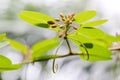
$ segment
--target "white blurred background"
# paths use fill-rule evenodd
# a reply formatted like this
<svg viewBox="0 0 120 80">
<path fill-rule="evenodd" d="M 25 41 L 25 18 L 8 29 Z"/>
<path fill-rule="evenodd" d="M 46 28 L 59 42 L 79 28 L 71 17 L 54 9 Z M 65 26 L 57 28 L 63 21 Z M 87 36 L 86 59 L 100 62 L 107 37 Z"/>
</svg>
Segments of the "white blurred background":
<svg viewBox="0 0 120 80">
<path fill-rule="evenodd" d="M 77 13 L 81 11 L 88 10 L 96 10 L 97 12 L 97 17 L 95 18 L 100 18 L 100 19 L 104 18 L 110 20 L 105 24 L 99 27 L 107 33 L 114 35 L 118 32 L 120 35 L 120 0 L 0 0 L 0 33 L 2 33 L 6 32 L 8 37 L 9 37 L 16 40 L 21 42 L 24 44 L 31 45 L 40 40 L 46 39 L 55 36 L 54 34 L 55 33 L 48 30 L 36 27 L 25 22 L 19 19 L 17 15 L 18 14 L 23 10 L 37 11 L 43 13 L 47 14 L 53 17 L 58 17 L 59 13 L 62 12 L 67 14 L 73 12 Z M 115 60 L 99 62 L 87 62 L 79 59 L 79 57 L 68 57 L 61 59 L 57 59 L 57 64 L 59 65 L 59 69 L 57 73 L 55 74 L 52 73 L 52 60 L 33 64 L 25 65 L 22 69 L 8 72 L 0 73 L 1 80 L 120 80 L 120 63 L 115 61 Z M 1 49 L 0 50 L 0 54 L 4 55 L 10 58 L 13 62 L 14 63 L 19 63 L 22 59 L 22 55 L 21 57 L 20 52 L 15 50 L 9 46 L 7 46 Z M 62 50 L 63 54 L 66 50 L 66 49 L 63 45 Z"/>
</svg>

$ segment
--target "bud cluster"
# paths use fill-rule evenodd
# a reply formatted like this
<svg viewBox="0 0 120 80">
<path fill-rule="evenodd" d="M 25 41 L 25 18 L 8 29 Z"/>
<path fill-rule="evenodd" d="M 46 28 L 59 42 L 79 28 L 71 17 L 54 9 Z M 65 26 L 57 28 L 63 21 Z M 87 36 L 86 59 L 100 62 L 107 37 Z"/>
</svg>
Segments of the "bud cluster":
<svg viewBox="0 0 120 80">
<path fill-rule="evenodd" d="M 68 26 L 65 25 L 69 25 L 70 27 L 70 23 L 71 25 L 74 20 L 75 13 L 71 13 L 70 15 L 66 15 L 62 13 L 61 13 L 59 14 L 60 18 L 55 18 L 55 20 L 56 22 L 52 22 L 54 21 L 50 21 L 46 22 L 52 27 L 50 28 L 54 28 L 58 27 L 62 30 L 59 32 L 58 33 L 59 38 L 61 38 L 64 34 L 65 28 L 66 30 Z M 78 27 L 77 26 L 73 26 L 73 29 L 76 30 L 77 30 Z M 63 22 L 65 24 L 62 24 L 56 23 L 59 22 Z M 63 31 L 63 32 L 62 33 L 62 31 Z"/>
</svg>

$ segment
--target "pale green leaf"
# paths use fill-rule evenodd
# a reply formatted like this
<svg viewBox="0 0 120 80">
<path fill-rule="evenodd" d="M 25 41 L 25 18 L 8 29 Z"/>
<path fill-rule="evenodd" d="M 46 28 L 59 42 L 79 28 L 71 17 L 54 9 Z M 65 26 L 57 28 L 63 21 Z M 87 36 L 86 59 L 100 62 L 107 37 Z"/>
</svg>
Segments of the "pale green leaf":
<svg viewBox="0 0 120 80">
<path fill-rule="evenodd" d="M 12 64 L 12 63 L 7 57 L 0 55 L 0 72 L 11 70 L 15 70 L 21 68 L 21 65 L 19 64 Z"/>
<path fill-rule="evenodd" d="M 18 15 L 22 20 L 23 20 L 29 23 L 40 27 L 46 28 L 50 27 L 49 26 L 47 22 L 49 21 L 53 21 L 54 23 L 54 19 L 53 18 L 49 16 L 38 12 L 28 11 L 21 11 L 23 12 Z"/>
<path fill-rule="evenodd" d="M 103 19 L 105 20 L 97 20 L 90 22 L 89 22 L 82 24 L 82 27 L 91 27 L 98 26 L 102 24 L 103 24 L 109 20 Z"/>
<path fill-rule="evenodd" d="M 50 50 L 56 47 L 59 43 L 59 42 L 58 38 L 52 38 L 54 39 L 49 39 L 42 41 L 38 42 L 32 46 L 33 54 L 32 53 L 33 58 L 40 57 L 41 56 Z"/>
<path fill-rule="evenodd" d="M 6 37 L 6 41 L 8 41 L 12 47 L 16 49 L 17 50 L 22 51 L 20 52 L 26 53 L 27 51 L 27 49 L 25 45 L 21 43 L 11 39 L 7 38 Z"/>
<path fill-rule="evenodd" d="M 80 24 L 86 21 L 91 19 L 96 16 L 96 11 L 92 10 L 88 10 L 88 11 L 81 12 L 77 14 L 76 14 L 74 18 L 75 18 L 75 22 L 79 24 Z"/>
</svg>

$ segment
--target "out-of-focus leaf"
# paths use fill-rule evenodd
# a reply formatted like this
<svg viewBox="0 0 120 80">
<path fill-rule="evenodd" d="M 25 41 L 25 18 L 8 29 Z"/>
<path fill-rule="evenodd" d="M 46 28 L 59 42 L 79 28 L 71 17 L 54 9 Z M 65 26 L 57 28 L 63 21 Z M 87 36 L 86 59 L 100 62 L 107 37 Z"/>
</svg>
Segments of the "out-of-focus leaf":
<svg viewBox="0 0 120 80">
<path fill-rule="evenodd" d="M 0 48 L 1 48 L 8 45 L 10 43 L 5 41 L 4 42 L 0 42 Z"/>
<path fill-rule="evenodd" d="M 24 53 L 28 52 L 27 51 L 27 49 L 25 45 L 21 43 L 11 39 L 6 38 L 6 41 L 8 41 L 12 47 Z"/>
<path fill-rule="evenodd" d="M 95 15 L 96 17 L 96 11 L 92 10 L 88 10 L 88 11 L 81 12 L 77 14 L 76 14 L 74 18 L 75 18 L 75 22 L 79 24 L 80 24 L 86 21 L 92 19 Z"/>
<path fill-rule="evenodd" d="M 28 11 L 21 11 L 23 12 L 18 15 L 22 20 L 23 20 L 31 24 L 44 28 L 48 28 L 49 26 L 47 22 L 49 21 L 53 21 L 54 23 L 54 19 L 53 18 L 49 16 L 38 12 Z"/>
<path fill-rule="evenodd" d="M 82 25 L 82 27 L 91 27 L 98 26 L 102 24 L 103 24 L 109 20 L 104 20 L 106 19 L 102 20 L 98 20 L 90 22 L 88 22 Z"/>
<path fill-rule="evenodd" d="M 2 34 L 0 34 L 0 41 L 2 41 L 6 36 L 6 34 L 4 33 Z"/>
<path fill-rule="evenodd" d="M 15 70 L 21 68 L 21 65 L 19 64 L 12 64 L 12 63 L 7 57 L 0 55 L 0 72 L 11 70 Z"/>
<path fill-rule="evenodd" d="M 50 50 L 56 47 L 59 43 L 59 42 L 58 38 L 52 38 L 54 39 L 50 39 L 38 42 L 34 45 L 32 46 L 33 54 L 32 53 L 33 58 L 36 58 L 41 56 Z"/>
</svg>

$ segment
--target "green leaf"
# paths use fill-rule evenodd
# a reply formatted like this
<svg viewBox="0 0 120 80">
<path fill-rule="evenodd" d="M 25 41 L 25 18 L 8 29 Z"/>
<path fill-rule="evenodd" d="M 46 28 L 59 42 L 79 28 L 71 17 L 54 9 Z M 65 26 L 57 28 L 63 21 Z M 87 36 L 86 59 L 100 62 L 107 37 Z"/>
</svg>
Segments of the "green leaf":
<svg viewBox="0 0 120 80">
<path fill-rule="evenodd" d="M 84 41 L 82 42 L 89 40 L 91 42 L 93 42 L 99 45 L 106 47 L 111 47 L 109 46 L 113 43 L 111 42 L 118 42 L 119 40 L 115 37 L 105 33 L 101 30 L 96 28 L 90 27 L 81 27 L 83 28 L 79 28 L 76 33 L 77 34 L 71 34 L 78 37 L 75 38 L 80 38 L 78 39 Z M 84 40 L 85 37 L 87 40 Z"/>
<path fill-rule="evenodd" d="M 21 68 L 21 65 L 19 64 L 12 64 L 12 63 L 7 57 L 0 55 L 0 72 L 11 70 L 15 70 Z"/>
<path fill-rule="evenodd" d="M 100 39 L 104 37 L 105 33 L 101 30 L 96 28 L 90 27 L 81 27 L 83 28 L 79 28 L 77 31 L 78 34 L 83 36 L 87 38 Z"/>
<path fill-rule="evenodd" d="M 6 39 L 6 34 L 4 33 L 2 34 L 0 34 L 0 41 L 2 41 L 5 37 Z"/>
<path fill-rule="evenodd" d="M 53 18 L 49 16 L 38 12 L 28 11 L 21 11 L 23 12 L 18 15 L 22 20 L 23 20 L 29 23 L 40 27 L 46 28 L 50 27 L 49 26 L 47 22 L 49 21 L 53 21 L 54 23 L 54 19 Z"/>
<path fill-rule="evenodd" d="M 98 20 L 90 22 L 88 22 L 84 24 L 82 24 L 82 27 L 91 27 L 98 26 L 102 24 L 103 24 L 109 20 L 103 19 L 105 20 Z"/>
<path fill-rule="evenodd" d="M 101 47 L 101 44 L 96 44 L 96 42 L 95 42 L 90 39 L 86 38 L 83 36 L 80 37 L 76 36 L 69 36 L 73 39 L 70 40 L 77 45 L 79 47 L 80 51 L 84 53 L 84 54 L 80 56 L 81 58 L 82 59 L 90 61 L 95 61 L 110 60 L 111 58 L 111 56 L 112 54 L 110 50 L 108 50 L 108 48 L 102 45 Z M 88 56 L 85 49 L 83 46 L 84 43 L 84 46 L 85 46 L 87 50 L 89 55 L 89 59 L 88 60 Z"/>
<path fill-rule="evenodd" d="M 94 45 L 93 46 L 92 48 L 88 48 L 86 47 L 88 51 L 89 54 L 89 58 L 88 61 L 96 61 L 107 60 L 111 60 L 112 58 L 111 59 L 112 53 L 109 49 L 108 49 L 99 45 L 96 44 L 90 43 Z M 80 46 L 80 49 L 84 54 L 80 56 L 81 59 L 87 60 L 88 56 L 88 55 L 85 54 L 86 53 L 83 47 Z"/>
<path fill-rule="evenodd" d="M 79 24 L 80 24 L 86 21 L 91 19 L 96 16 L 96 11 L 92 10 L 88 10 L 88 11 L 81 12 L 77 14 L 76 14 L 74 18 L 75 18 L 75 22 Z"/>
<path fill-rule="evenodd" d="M 120 35 L 118 35 L 117 38 L 118 41 L 120 41 Z"/>
<path fill-rule="evenodd" d="M 77 32 L 75 33 L 75 32 L 67 36 L 71 39 L 71 41 L 77 45 L 80 49 L 80 52 L 81 50 L 84 54 L 85 55 L 81 55 L 81 59 L 83 59 L 87 60 L 88 56 L 86 52 L 85 48 L 83 48 L 85 46 L 86 47 L 89 54 L 89 60 L 87 61 L 97 61 L 106 60 L 110 60 L 111 58 L 112 53 L 110 52 L 112 51 L 108 50 L 108 44 L 106 44 L 106 43 L 103 39 L 103 41 L 99 39 L 99 40 L 93 38 L 98 38 L 96 37 L 92 37 L 92 39 L 90 35 L 89 37 L 86 35 L 78 34 Z M 84 46 L 83 45 L 84 43 Z"/>
<path fill-rule="evenodd" d="M 49 39 L 42 41 L 38 42 L 34 45 L 32 46 L 33 54 L 32 53 L 33 58 L 36 58 L 41 56 L 50 50 L 56 47 L 59 43 L 59 42 L 58 38 L 52 38 L 54 39 Z"/>
<path fill-rule="evenodd" d="M 27 49 L 25 45 L 21 43 L 11 39 L 7 38 L 6 37 L 6 41 L 8 41 L 12 47 L 24 53 L 28 52 L 27 51 Z"/>
<path fill-rule="evenodd" d="M 106 33 L 103 39 L 107 41 L 109 43 L 116 42 L 120 41 L 117 39 L 117 37 L 107 34 Z"/>
</svg>

